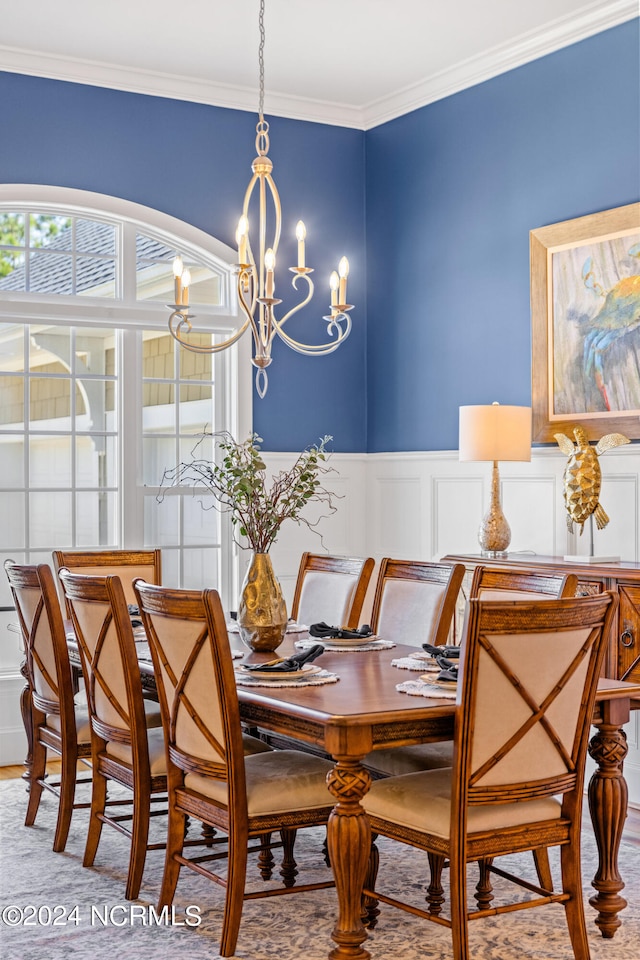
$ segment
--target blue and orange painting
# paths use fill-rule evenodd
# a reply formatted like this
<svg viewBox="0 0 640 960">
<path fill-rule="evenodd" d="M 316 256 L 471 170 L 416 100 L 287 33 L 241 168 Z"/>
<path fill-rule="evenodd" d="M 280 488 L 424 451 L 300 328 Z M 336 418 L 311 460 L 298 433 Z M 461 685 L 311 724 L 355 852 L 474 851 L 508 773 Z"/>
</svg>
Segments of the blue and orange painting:
<svg viewBox="0 0 640 960">
<path fill-rule="evenodd" d="M 552 316 L 550 320 L 551 352 L 550 417 L 578 416 L 606 417 L 616 413 L 640 413 L 640 231 L 625 231 L 624 235 L 610 236 L 581 245 L 552 252 Z"/>
</svg>

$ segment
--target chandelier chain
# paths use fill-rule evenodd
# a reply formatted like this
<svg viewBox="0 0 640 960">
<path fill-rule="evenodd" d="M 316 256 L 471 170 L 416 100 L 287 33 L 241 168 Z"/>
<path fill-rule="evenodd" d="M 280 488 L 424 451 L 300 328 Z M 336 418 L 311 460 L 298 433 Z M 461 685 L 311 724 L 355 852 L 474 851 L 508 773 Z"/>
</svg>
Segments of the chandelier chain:
<svg viewBox="0 0 640 960">
<path fill-rule="evenodd" d="M 261 122 L 264 120 L 264 57 L 265 35 L 264 22 L 265 0 L 260 0 L 259 17 L 259 30 L 260 34 L 259 53 L 259 118 Z"/>
</svg>

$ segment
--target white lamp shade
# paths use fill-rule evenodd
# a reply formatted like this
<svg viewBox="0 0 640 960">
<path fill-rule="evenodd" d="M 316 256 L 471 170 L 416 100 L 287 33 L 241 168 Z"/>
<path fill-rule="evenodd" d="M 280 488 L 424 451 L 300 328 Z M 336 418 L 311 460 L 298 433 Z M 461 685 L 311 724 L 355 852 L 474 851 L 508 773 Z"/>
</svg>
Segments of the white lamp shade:
<svg viewBox="0 0 640 960">
<path fill-rule="evenodd" d="M 460 406 L 459 411 L 459 461 L 531 461 L 531 407 L 494 404 L 488 405 L 478 405 Z"/>
</svg>

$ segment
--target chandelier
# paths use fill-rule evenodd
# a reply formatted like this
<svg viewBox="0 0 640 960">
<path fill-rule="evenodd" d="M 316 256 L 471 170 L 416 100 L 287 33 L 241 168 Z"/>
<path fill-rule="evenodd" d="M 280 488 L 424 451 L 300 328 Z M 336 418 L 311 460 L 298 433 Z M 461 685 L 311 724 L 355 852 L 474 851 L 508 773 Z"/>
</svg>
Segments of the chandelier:
<svg viewBox="0 0 640 960">
<path fill-rule="evenodd" d="M 297 293 L 300 280 L 306 285 L 300 292 L 302 299 L 278 320 L 274 310 L 283 301 L 275 297 L 275 268 L 282 223 L 280 198 L 272 176 L 273 164 L 269 157 L 269 125 L 264 117 L 264 0 L 260 0 L 259 17 L 259 104 L 255 143 L 257 155 L 252 164 L 253 174 L 246 191 L 242 211 L 237 230 L 238 262 L 235 266 L 238 302 L 245 318 L 239 328 L 227 339 L 205 346 L 189 342 L 187 337 L 191 333 L 193 314 L 188 313 L 190 273 L 178 255 L 173 263 L 175 304 L 170 305 L 169 331 L 184 348 L 197 353 L 216 353 L 231 347 L 250 327 L 253 339 L 252 363 L 256 369 L 255 381 L 257 393 L 263 399 L 268 387 L 267 367 L 272 363 L 271 350 L 276 335 L 296 352 L 311 356 L 321 356 L 333 352 L 347 337 L 351 330 L 351 320 L 347 313 L 354 307 L 347 303 L 347 281 L 349 266 L 346 256 L 340 260 L 338 270 L 331 272 L 329 313 L 322 318 L 327 322 L 326 334 L 329 339 L 324 343 L 312 345 L 299 342 L 283 329 L 289 319 L 308 304 L 313 296 L 312 268 L 306 266 L 305 250 L 306 228 L 301 220 L 296 224 L 297 265 L 288 268 L 294 275 L 291 282 Z M 251 224 L 258 225 L 254 235 L 257 251 L 251 244 Z"/>
</svg>

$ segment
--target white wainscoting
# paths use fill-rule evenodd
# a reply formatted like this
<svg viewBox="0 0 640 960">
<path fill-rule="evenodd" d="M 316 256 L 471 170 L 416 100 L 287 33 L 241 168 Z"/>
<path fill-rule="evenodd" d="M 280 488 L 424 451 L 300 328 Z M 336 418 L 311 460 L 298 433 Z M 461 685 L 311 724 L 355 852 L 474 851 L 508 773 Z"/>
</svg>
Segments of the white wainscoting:
<svg viewBox="0 0 640 960">
<path fill-rule="evenodd" d="M 303 525 L 284 528 L 273 550 L 273 560 L 283 585 L 292 588 L 302 550 L 408 559 L 436 559 L 450 552 L 478 552 L 477 528 L 488 505 L 491 479 L 490 463 L 459 463 L 456 452 L 438 452 L 358 455 L 334 454 L 330 461 L 338 476 L 328 477 L 326 485 L 338 494 L 336 514 L 321 521 L 322 541 Z M 589 554 L 589 524 L 582 535 L 568 532 L 563 496 L 563 474 L 566 458 L 556 448 L 534 448 L 531 463 L 500 463 L 502 506 L 512 529 L 511 553 L 552 555 Z M 618 555 L 622 560 L 640 563 L 640 447 L 632 445 L 606 452 L 600 460 L 603 477 L 601 501 L 611 520 L 603 531 L 595 531 L 594 552 L 600 555 Z M 269 470 L 276 471 L 292 463 L 292 455 L 265 453 Z"/>
<path fill-rule="evenodd" d="M 272 553 L 275 568 L 290 604 L 301 552 L 305 550 L 359 556 L 390 556 L 400 559 L 438 559 L 448 553 L 478 553 L 477 528 L 488 505 L 491 479 L 491 463 L 459 463 L 456 451 L 360 455 L 335 454 L 330 461 L 339 473 L 339 481 L 326 484 L 340 493 L 336 515 L 321 522 L 322 542 L 303 526 L 284 529 Z M 589 526 L 582 535 L 568 532 L 563 496 L 564 455 L 555 448 L 534 448 L 531 463 L 500 463 L 503 508 L 512 530 L 511 553 L 550 555 L 589 554 Z M 601 503 L 611 519 L 607 528 L 594 534 L 594 553 L 640 564 L 640 446 L 631 444 L 605 453 L 600 462 L 603 477 Z M 629 752 L 625 767 L 631 803 L 640 807 L 640 711 L 635 712 L 627 729 Z M 291 463 L 291 455 L 267 454 L 268 467 L 275 471 Z M 371 600 L 371 589 L 362 617 L 365 622 Z"/>
<path fill-rule="evenodd" d="M 326 487 L 336 492 L 336 513 L 319 521 L 316 535 L 303 524 L 285 527 L 272 551 L 273 564 L 290 605 L 301 553 L 306 550 L 356 556 L 393 557 L 400 559 L 437 559 L 450 552 L 478 553 L 476 530 L 488 504 L 491 478 L 490 463 L 459 463 L 456 451 L 418 453 L 333 455 L 329 462 L 337 472 L 326 477 Z M 589 554 L 589 529 L 581 536 L 567 532 L 562 477 L 566 458 L 555 448 L 534 448 L 531 463 L 501 463 L 500 467 L 503 508 L 512 529 L 511 552 L 534 555 Z M 595 534 L 595 553 L 602 555 L 619 555 L 623 560 L 640 563 L 640 446 L 630 445 L 607 452 L 600 460 L 603 475 L 602 504 L 611 519 L 606 529 Z M 18 698 L 22 683 L 18 670 L 17 637 L 6 632 L 6 622 L 0 618 L 0 684 L 4 708 L 0 716 L 0 764 L 19 762 L 25 757 Z M 626 768 L 632 802 L 640 806 L 640 710 L 634 716 L 628 730 L 630 750 Z M 269 470 L 274 472 L 293 463 L 292 454 L 264 453 Z M 371 589 L 363 616 L 364 620 L 371 601 Z"/>
</svg>

